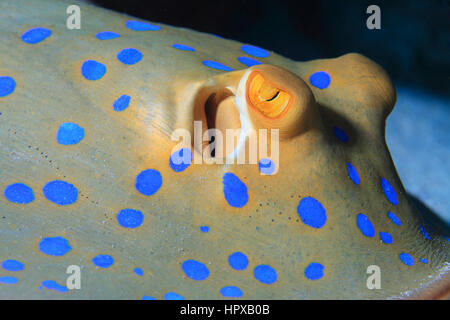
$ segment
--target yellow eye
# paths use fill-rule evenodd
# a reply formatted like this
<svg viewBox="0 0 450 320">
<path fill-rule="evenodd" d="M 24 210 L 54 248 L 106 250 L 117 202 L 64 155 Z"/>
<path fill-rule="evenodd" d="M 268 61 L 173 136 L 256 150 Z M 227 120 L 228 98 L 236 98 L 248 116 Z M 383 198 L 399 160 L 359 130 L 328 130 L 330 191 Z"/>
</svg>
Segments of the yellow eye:
<svg viewBox="0 0 450 320">
<path fill-rule="evenodd" d="M 290 94 L 278 88 L 274 87 L 271 83 L 267 82 L 261 74 L 257 73 L 253 77 L 249 82 L 248 89 L 248 97 L 252 105 L 260 111 L 264 116 L 271 118 L 275 118 L 279 116 L 285 109 L 289 102 L 290 98 Z"/>
</svg>

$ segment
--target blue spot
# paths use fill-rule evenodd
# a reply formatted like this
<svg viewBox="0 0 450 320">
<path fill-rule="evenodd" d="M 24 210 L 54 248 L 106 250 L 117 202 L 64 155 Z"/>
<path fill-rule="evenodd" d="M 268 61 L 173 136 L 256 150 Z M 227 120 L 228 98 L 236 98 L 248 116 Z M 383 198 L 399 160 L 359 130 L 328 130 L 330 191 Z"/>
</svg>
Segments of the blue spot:
<svg viewBox="0 0 450 320">
<path fill-rule="evenodd" d="M 248 259 L 246 255 L 241 252 L 235 252 L 228 257 L 228 261 L 231 267 L 236 270 L 243 270 L 247 268 L 248 264 Z"/>
<path fill-rule="evenodd" d="M 169 159 L 169 164 L 173 171 L 177 172 L 181 172 L 188 168 L 190 165 L 192 161 L 193 157 L 191 150 L 188 148 L 183 148 L 179 150 L 172 153 Z"/>
<path fill-rule="evenodd" d="M 57 236 L 58 237 L 49 237 L 42 239 L 40 243 L 39 242 L 39 247 L 40 251 L 48 255 L 55 256 L 62 256 L 69 252 L 72 248 L 69 244 L 69 243 L 65 238 Z"/>
<path fill-rule="evenodd" d="M 12 272 L 16 272 L 21 271 L 24 269 L 24 265 L 22 262 L 15 260 L 9 259 L 2 262 L 2 268 L 6 270 Z"/>
<path fill-rule="evenodd" d="M 46 184 L 43 189 L 44 196 L 50 201 L 57 204 L 62 206 L 65 205 L 69 205 L 75 203 L 78 195 L 78 189 L 71 184 L 64 181 L 55 180 Z"/>
<path fill-rule="evenodd" d="M 68 292 L 68 288 L 57 283 L 56 281 L 52 280 L 45 280 L 42 282 L 42 286 L 47 289 L 51 290 L 55 290 L 61 292 Z"/>
<path fill-rule="evenodd" d="M 277 281 L 277 274 L 275 269 L 268 265 L 260 265 L 254 268 L 254 277 L 261 282 L 265 284 L 271 284 Z"/>
<path fill-rule="evenodd" d="M 393 188 L 387 180 L 383 178 L 381 178 L 381 186 L 387 199 L 394 205 L 397 205 L 398 203 L 398 202 L 395 190 Z"/>
<path fill-rule="evenodd" d="M 134 268 L 134 270 L 133 270 L 135 274 L 139 276 L 143 276 L 144 274 L 143 270 L 140 268 Z"/>
<path fill-rule="evenodd" d="M 206 66 L 214 69 L 226 71 L 232 71 L 233 69 L 227 66 L 215 61 L 209 60 L 203 60 L 202 63 Z"/>
<path fill-rule="evenodd" d="M 265 175 L 271 175 L 275 170 L 275 163 L 271 160 L 267 158 L 263 158 L 262 160 L 261 158 L 258 164 L 258 168 L 260 172 L 261 173 Z"/>
<path fill-rule="evenodd" d="M 162 184 L 162 177 L 159 171 L 152 169 L 148 169 L 143 171 L 137 176 L 135 186 L 138 191 L 143 194 L 148 196 L 152 195 L 158 191 Z"/>
<path fill-rule="evenodd" d="M 0 277 L 0 283 L 7 284 L 16 284 L 18 282 L 17 278 L 8 276 L 4 276 L 6 277 Z"/>
<path fill-rule="evenodd" d="M 401 224 L 402 224 L 400 220 L 393 212 L 389 211 L 388 214 L 388 216 L 393 223 L 399 226 L 401 226 Z"/>
<path fill-rule="evenodd" d="M 306 197 L 301 199 L 297 208 L 297 211 L 303 223 L 312 227 L 320 229 L 325 225 L 327 218 L 326 211 L 320 202 L 315 199 L 311 197 Z"/>
<path fill-rule="evenodd" d="M 179 50 L 188 51 L 196 51 L 195 48 L 185 45 L 179 44 L 173 44 L 172 47 Z"/>
<path fill-rule="evenodd" d="M 120 34 L 114 32 L 106 31 L 104 32 L 100 32 L 96 34 L 96 37 L 100 40 L 107 40 L 116 38 L 120 37 Z"/>
<path fill-rule="evenodd" d="M 357 216 L 357 225 L 360 230 L 364 236 L 369 237 L 374 237 L 375 233 L 374 227 L 373 226 L 371 222 L 368 218 L 368 217 L 361 213 L 360 212 Z"/>
<path fill-rule="evenodd" d="M 261 58 L 264 58 L 269 56 L 269 52 L 261 48 L 255 46 L 249 45 L 242 45 L 241 48 L 242 51 L 250 55 Z"/>
<path fill-rule="evenodd" d="M 132 209 L 122 209 L 117 215 L 117 220 L 119 224 L 123 227 L 128 228 L 136 228 L 142 225 L 144 217 L 143 213 L 140 211 Z"/>
<path fill-rule="evenodd" d="M 130 101 L 131 97 L 127 95 L 122 95 L 114 101 L 113 105 L 113 109 L 116 111 L 122 111 L 128 108 Z"/>
<path fill-rule="evenodd" d="M 248 202 L 248 198 L 247 187 L 237 176 L 232 173 L 225 173 L 223 177 L 223 190 L 225 198 L 229 205 L 235 207 L 240 208 L 244 206 Z"/>
<path fill-rule="evenodd" d="M 129 29 L 136 31 L 156 31 L 161 29 L 159 26 L 153 25 L 149 23 L 139 21 L 135 21 L 131 20 L 126 22 L 126 27 Z"/>
<path fill-rule="evenodd" d="M 350 179 L 357 185 L 359 185 L 360 181 L 360 179 L 357 171 L 354 166 L 350 163 L 348 161 L 347 165 L 348 173 Z"/>
<path fill-rule="evenodd" d="M 103 64 L 94 60 L 87 60 L 82 64 L 81 68 L 81 72 L 84 78 L 88 80 L 92 80 L 93 81 L 101 79 L 105 74 L 106 72 L 106 66 Z"/>
<path fill-rule="evenodd" d="M 44 40 L 49 37 L 52 33 L 52 31 L 46 28 L 38 27 L 39 28 L 34 28 L 30 29 L 24 33 L 22 34 L 21 39 L 26 43 L 31 44 L 35 44 L 40 42 Z"/>
<path fill-rule="evenodd" d="M 258 65 L 262 63 L 252 58 L 247 57 L 243 56 L 241 56 L 237 58 L 238 61 L 243 64 L 249 67 L 256 65 Z"/>
<path fill-rule="evenodd" d="M 133 65 L 137 63 L 141 60 L 143 56 L 141 52 L 136 49 L 132 48 L 128 48 L 120 51 L 117 55 L 117 59 L 124 64 L 129 65 Z"/>
<path fill-rule="evenodd" d="M 405 265 L 409 266 L 413 266 L 414 264 L 414 259 L 409 254 L 405 253 L 401 253 L 399 256 L 401 260 Z"/>
<path fill-rule="evenodd" d="M 200 281 L 206 279 L 209 275 L 209 271 L 207 267 L 202 263 L 194 260 L 187 260 L 182 263 L 182 268 L 187 277 L 188 277 L 194 280 Z"/>
<path fill-rule="evenodd" d="M 324 267 L 322 264 L 313 262 L 314 263 L 310 263 L 305 270 L 304 273 L 306 277 L 307 278 L 311 280 L 318 280 L 322 278 L 324 274 L 323 273 Z"/>
<path fill-rule="evenodd" d="M 313 73 L 310 77 L 309 80 L 311 84 L 312 85 L 320 89 L 324 89 L 328 87 L 330 84 L 331 79 L 328 73 L 327 73 L 323 71 Z"/>
<path fill-rule="evenodd" d="M 388 244 L 389 244 L 393 243 L 393 239 L 391 235 L 389 233 L 385 232 L 380 232 L 380 239 L 381 239 L 383 243 Z"/>
<path fill-rule="evenodd" d="M 7 76 L 0 76 L 0 97 L 2 97 L 6 96 L 10 94 L 15 90 L 16 84 L 15 80 L 11 77 Z"/>
<path fill-rule="evenodd" d="M 26 204 L 32 202 L 34 199 L 34 194 L 31 188 L 24 184 L 20 183 L 15 183 L 6 187 L 4 191 L 4 196 L 10 201 L 14 203 L 21 204 Z"/>
<path fill-rule="evenodd" d="M 420 259 L 421 262 L 425 264 L 429 263 L 427 262 L 429 261 L 425 258 Z"/>
<path fill-rule="evenodd" d="M 149 296 L 144 296 L 143 295 L 142 300 L 157 300 L 153 297 Z"/>
<path fill-rule="evenodd" d="M 85 133 L 84 134 L 84 129 L 77 124 L 75 123 L 62 123 L 59 128 L 57 132 L 57 141 L 59 144 L 66 145 L 71 145 L 79 143 L 84 137 Z"/>
<path fill-rule="evenodd" d="M 243 294 L 241 290 L 237 287 L 233 286 L 228 286 L 220 289 L 220 293 L 225 297 L 238 298 L 242 296 Z"/>
<path fill-rule="evenodd" d="M 174 292 L 168 292 L 164 295 L 164 299 L 167 300 L 184 300 L 184 297 Z"/>
<path fill-rule="evenodd" d="M 333 129 L 334 135 L 341 141 L 345 143 L 348 142 L 348 136 L 345 131 L 340 128 L 336 126 L 334 126 Z"/>
<path fill-rule="evenodd" d="M 420 230 L 426 240 L 430 240 L 431 238 L 429 234 L 423 225 L 421 225 L 420 228 Z"/>
<path fill-rule="evenodd" d="M 210 228 L 207 226 L 201 226 L 200 229 L 201 232 L 205 233 L 209 232 Z"/>
<path fill-rule="evenodd" d="M 93 264 L 98 267 L 103 268 L 108 268 L 112 265 L 114 264 L 114 260 L 112 256 L 108 255 L 98 255 L 92 259 Z"/>
</svg>

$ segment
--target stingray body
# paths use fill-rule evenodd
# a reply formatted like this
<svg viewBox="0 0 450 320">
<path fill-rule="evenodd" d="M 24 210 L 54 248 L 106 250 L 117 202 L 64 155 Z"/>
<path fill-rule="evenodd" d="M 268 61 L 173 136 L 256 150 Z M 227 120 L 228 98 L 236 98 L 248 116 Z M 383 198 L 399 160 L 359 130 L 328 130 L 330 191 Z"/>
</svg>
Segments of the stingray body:
<svg viewBox="0 0 450 320">
<path fill-rule="evenodd" d="M 448 292 L 449 240 L 428 228 L 409 202 L 384 142 L 384 123 L 395 102 L 395 91 L 386 73 L 375 63 L 356 53 L 334 59 L 296 62 L 260 48 L 198 32 L 147 22 L 81 3 L 81 30 L 66 28 L 66 8 L 72 3 L 44 0 L 39 1 L 9 0 L 0 2 L 0 225 L 0 298 L 73 299 L 161 299 L 165 298 L 206 299 L 236 298 L 259 299 L 440 297 Z M 257 164 L 176 164 L 172 157 L 179 141 L 173 141 L 171 133 L 180 128 L 194 134 L 195 119 L 208 128 L 279 129 L 279 158 Z M 66 269 L 73 264 L 81 268 L 81 289 L 68 289 Z M 240 147 L 222 157 L 230 160 L 247 151 L 248 135 L 240 135 Z M 368 280 L 373 265 L 379 267 L 380 287 L 369 289 Z M 204 150 L 190 140 L 184 152 L 196 158 Z"/>
</svg>

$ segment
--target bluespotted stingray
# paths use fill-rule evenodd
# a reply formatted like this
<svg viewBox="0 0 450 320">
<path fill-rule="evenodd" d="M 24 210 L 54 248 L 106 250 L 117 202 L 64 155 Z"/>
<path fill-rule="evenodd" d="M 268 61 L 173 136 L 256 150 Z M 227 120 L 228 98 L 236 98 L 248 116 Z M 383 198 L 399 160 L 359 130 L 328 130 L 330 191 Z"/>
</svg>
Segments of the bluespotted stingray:
<svg viewBox="0 0 450 320">
<path fill-rule="evenodd" d="M 0 298 L 71 299 L 303 299 L 332 298 L 369 299 L 414 297 L 437 298 L 449 294 L 449 240 L 431 229 L 409 201 L 387 149 L 384 137 L 385 121 L 396 101 L 395 89 L 385 71 L 366 57 L 352 53 L 333 59 L 296 62 L 261 48 L 190 30 L 149 22 L 81 3 L 82 29 L 67 29 L 64 18 L 70 2 L 43 0 L 3 0 L 0 4 L 0 256 Z M 210 129 L 279 129 L 279 158 L 261 158 L 255 163 L 196 164 L 191 160 L 204 151 L 190 142 L 177 149 L 171 133 L 180 128 L 194 133 L 194 120 L 203 124 L 203 133 Z M 247 153 L 248 131 L 240 130 L 240 147 L 228 154 L 205 153 L 210 162 Z M 68 287 L 68 269 L 80 266 L 80 289 Z M 378 267 L 380 284 L 375 288 L 367 285 L 374 265 Z M 189 161 L 173 161 L 178 157 Z"/>
</svg>

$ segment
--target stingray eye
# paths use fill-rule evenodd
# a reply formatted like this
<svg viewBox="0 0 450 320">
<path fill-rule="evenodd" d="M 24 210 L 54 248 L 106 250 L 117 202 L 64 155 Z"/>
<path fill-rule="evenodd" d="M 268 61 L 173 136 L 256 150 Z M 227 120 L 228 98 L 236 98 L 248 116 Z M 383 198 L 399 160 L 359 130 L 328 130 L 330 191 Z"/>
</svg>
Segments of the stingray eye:
<svg viewBox="0 0 450 320">
<path fill-rule="evenodd" d="M 248 98 L 252 106 L 259 110 L 264 115 L 269 118 L 275 118 L 281 115 L 288 105 L 290 100 L 290 94 L 269 82 L 259 73 L 255 71 L 255 73 L 248 83 Z"/>
</svg>

